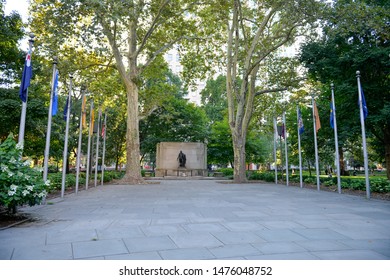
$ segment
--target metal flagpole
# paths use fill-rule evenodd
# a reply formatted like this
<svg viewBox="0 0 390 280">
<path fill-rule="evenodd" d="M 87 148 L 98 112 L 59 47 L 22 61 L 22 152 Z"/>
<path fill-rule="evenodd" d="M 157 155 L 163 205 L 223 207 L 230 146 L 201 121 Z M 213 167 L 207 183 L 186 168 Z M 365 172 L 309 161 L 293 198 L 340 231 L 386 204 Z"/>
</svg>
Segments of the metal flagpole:
<svg viewBox="0 0 390 280">
<path fill-rule="evenodd" d="M 284 110 L 283 115 L 284 131 L 283 131 L 285 143 L 285 154 L 286 172 L 286 186 L 289 186 L 289 172 L 288 155 L 287 138 L 287 134 L 286 117 L 285 112 Z"/>
<path fill-rule="evenodd" d="M 104 131 L 102 127 L 103 144 L 102 161 L 102 167 L 101 180 L 101 184 L 103 187 L 104 179 L 104 173 L 105 167 L 104 163 L 105 159 L 105 154 L 106 138 L 107 126 L 106 128 L 107 114 L 105 114 L 104 121 Z"/>
<path fill-rule="evenodd" d="M 52 113 L 53 99 L 55 88 L 56 71 L 56 66 L 58 62 L 57 57 L 53 57 L 53 70 L 52 83 L 52 87 L 50 97 L 49 109 L 48 116 L 48 121 L 46 137 L 46 143 L 44 157 L 44 159 L 43 180 L 45 181 L 47 180 L 48 172 L 48 165 L 50 146 L 51 131 Z"/>
<path fill-rule="evenodd" d="M 338 142 L 337 122 L 336 120 L 336 111 L 334 95 L 334 85 L 335 84 L 331 83 L 332 104 L 332 116 L 334 132 L 335 142 L 336 165 L 337 171 L 337 179 L 338 193 L 341 194 L 341 186 L 340 167 L 339 149 Z"/>
<path fill-rule="evenodd" d="M 90 109 L 90 119 L 89 123 L 88 140 L 87 157 L 86 176 L 86 190 L 88 189 L 89 183 L 90 166 L 90 162 L 91 144 L 91 133 L 93 136 L 93 126 L 92 121 L 94 112 L 93 108 L 94 104 L 93 105 L 93 100 L 91 100 Z"/>
<path fill-rule="evenodd" d="M 82 137 L 83 123 L 82 125 L 83 112 L 84 114 L 83 110 L 85 110 L 85 102 L 84 97 L 85 99 L 85 93 L 83 88 L 82 90 L 82 95 L 81 99 L 82 101 L 80 117 L 79 130 L 79 135 L 77 152 L 76 167 L 76 181 L 75 192 L 77 195 L 78 191 L 79 185 L 80 163 L 81 151 Z"/>
<path fill-rule="evenodd" d="M 97 136 L 96 148 L 96 152 L 95 169 L 95 176 L 94 185 L 96 188 L 97 184 L 97 179 L 98 167 L 99 149 L 99 140 L 100 126 L 101 114 L 101 110 L 99 107 L 99 112 L 97 126 L 97 131 L 96 138 Z"/>
<path fill-rule="evenodd" d="M 277 161 L 277 126 L 276 119 L 274 116 L 273 120 L 274 132 L 274 153 L 275 171 L 275 184 L 279 183 L 278 182 L 278 178 Z"/>
<path fill-rule="evenodd" d="M 28 87 L 26 90 L 26 99 L 24 103 L 22 100 L 22 106 L 20 122 L 18 140 L 18 144 L 23 147 L 24 147 L 24 141 L 25 127 L 26 113 L 27 107 L 28 91 Z M 29 51 L 30 56 L 32 52 L 32 45 L 34 41 L 34 34 L 32 33 L 30 34 L 29 47 Z"/>
<path fill-rule="evenodd" d="M 300 179 L 300 187 L 303 188 L 303 183 L 302 168 L 302 164 L 301 147 L 301 141 L 300 136 L 301 132 L 300 127 L 301 116 L 300 115 L 299 107 L 297 104 L 297 120 L 298 138 L 298 143 L 299 157 L 299 161 Z"/>
<path fill-rule="evenodd" d="M 313 109 L 312 107 L 313 113 L 313 121 L 314 135 L 315 153 L 316 174 L 317 182 L 317 189 L 319 192 L 320 188 L 319 169 L 318 153 L 317 140 L 317 128 L 315 110 L 315 106 L 314 95 L 312 95 L 312 101 Z"/>
<path fill-rule="evenodd" d="M 68 96 L 66 122 L 65 142 L 64 145 L 63 162 L 62 179 L 61 196 L 63 199 L 64 195 L 65 189 L 66 169 L 67 163 L 68 143 L 69 128 L 70 116 L 71 101 L 72 87 L 72 80 L 73 76 L 71 75 L 70 74 L 69 92 Z"/>
<path fill-rule="evenodd" d="M 366 186 L 366 195 L 367 199 L 370 199 L 370 188 L 369 177 L 368 162 L 368 158 L 366 142 L 365 125 L 364 115 L 363 111 L 362 96 L 361 86 L 360 79 L 360 71 L 356 71 L 357 80 L 358 86 L 359 104 L 360 110 L 360 116 L 362 132 L 363 151 L 364 161 L 365 176 Z"/>
</svg>

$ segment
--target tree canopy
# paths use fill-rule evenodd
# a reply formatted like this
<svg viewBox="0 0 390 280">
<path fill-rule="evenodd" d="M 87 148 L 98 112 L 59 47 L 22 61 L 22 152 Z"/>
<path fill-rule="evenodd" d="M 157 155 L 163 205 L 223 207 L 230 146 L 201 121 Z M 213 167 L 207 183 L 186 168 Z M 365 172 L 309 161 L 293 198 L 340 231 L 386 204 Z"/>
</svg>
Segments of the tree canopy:
<svg viewBox="0 0 390 280">
<path fill-rule="evenodd" d="M 10 84 L 15 81 L 20 74 L 19 71 L 23 65 L 23 61 L 24 55 L 18 47 L 18 43 L 22 38 L 24 34 L 23 23 L 19 14 L 14 12 L 9 15 L 5 15 L 4 10 L 4 2 L 0 0 L 0 27 L 1 25 L 0 34 L 0 84 L 4 86 L 6 84 Z"/>
<path fill-rule="evenodd" d="M 360 78 L 369 113 L 366 122 L 367 136 L 372 139 L 372 143 L 388 166 L 390 165 L 390 79 L 390 62 L 388 58 L 390 50 L 390 7 L 387 1 L 370 1 L 361 0 L 357 1 L 338 1 L 329 9 L 329 18 L 325 23 L 323 36 L 307 43 L 302 48 L 300 58 L 308 70 L 308 74 L 311 79 L 321 82 L 323 90 L 321 95 L 325 100 L 330 98 L 330 84 L 335 83 L 335 96 L 340 144 L 345 151 L 348 147 L 348 143 L 354 143 L 356 138 L 360 137 L 361 133 L 358 102 L 356 72 L 360 71 Z"/>
</svg>

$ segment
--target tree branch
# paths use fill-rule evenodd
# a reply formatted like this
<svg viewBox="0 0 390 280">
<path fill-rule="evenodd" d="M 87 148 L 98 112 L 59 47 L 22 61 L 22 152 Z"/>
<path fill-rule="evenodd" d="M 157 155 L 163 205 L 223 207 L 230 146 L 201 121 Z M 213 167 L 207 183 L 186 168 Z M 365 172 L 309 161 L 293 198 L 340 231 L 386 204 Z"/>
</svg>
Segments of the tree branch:
<svg viewBox="0 0 390 280">
<path fill-rule="evenodd" d="M 290 38 L 291 34 L 296 27 L 300 25 L 294 25 L 288 31 L 283 40 L 267 51 L 256 60 L 248 70 L 246 76 L 247 77 L 250 73 L 250 72 L 254 67 L 262 62 L 268 55 L 276 50 L 285 44 Z"/>
<path fill-rule="evenodd" d="M 269 93 L 278 92 L 285 91 L 289 88 L 286 87 L 281 88 L 269 89 L 258 91 L 255 93 L 255 96 L 258 96 L 262 94 Z"/>
<path fill-rule="evenodd" d="M 115 40 L 116 32 L 116 23 L 114 23 L 114 34 L 111 33 L 111 29 L 107 22 L 101 17 L 99 17 L 100 22 L 103 28 L 103 31 L 107 37 L 113 52 L 118 69 L 118 70 L 120 74 L 124 80 L 128 80 L 126 69 L 123 63 L 121 54 Z"/>
<path fill-rule="evenodd" d="M 149 58 L 145 63 L 145 64 L 139 67 L 139 73 L 140 73 L 147 67 L 152 63 L 157 56 L 161 54 L 168 49 L 169 49 L 178 42 L 186 38 L 189 39 L 195 39 L 187 36 L 180 36 L 182 37 L 178 37 L 177 39 L 170 42 L 164 45 L 150 56 Z"/>
<path fill-rule="evenodd" d="M 134 55 L 137 56 L 141 53 L 143 49 L 150 36 L 152 35 L 158 23 L 159 18 L 160 19 L 162 12 L 165 7 L 170 1 L 171 0 L 165 0 L 165 1 L 160 7 L 158 12 L 148 30 L 143 38 L 141 43 Z"/>
</svg>

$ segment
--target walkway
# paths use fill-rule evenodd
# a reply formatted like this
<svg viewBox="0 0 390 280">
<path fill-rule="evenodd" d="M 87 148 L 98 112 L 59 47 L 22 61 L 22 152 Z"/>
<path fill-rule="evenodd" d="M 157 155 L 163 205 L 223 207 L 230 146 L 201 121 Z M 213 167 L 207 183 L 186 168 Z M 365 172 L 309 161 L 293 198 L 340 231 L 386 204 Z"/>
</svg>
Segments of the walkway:
<svg viewBox="0 0 390 280">
<path fill-rule="evenodd" d="M 205 180 L 163 180 L 158 184 L 135 186 L 112 185 L 102 186 L 66 196 L 62 199 L 50 200 L 46 205 L 22 209 L 36 217 L 36 221 L 0 231 L 0 259 L 41 259 L 45 260 L 60 259 L 135 259 L 139 260 L 184 259 L 236 259 L 301 260 L 322 259 L 333 260 L 350 259 L 390 260 L 390 202 L 374 200 L 334 193 L 270 184 L 229 184 Z"/>
</svg>

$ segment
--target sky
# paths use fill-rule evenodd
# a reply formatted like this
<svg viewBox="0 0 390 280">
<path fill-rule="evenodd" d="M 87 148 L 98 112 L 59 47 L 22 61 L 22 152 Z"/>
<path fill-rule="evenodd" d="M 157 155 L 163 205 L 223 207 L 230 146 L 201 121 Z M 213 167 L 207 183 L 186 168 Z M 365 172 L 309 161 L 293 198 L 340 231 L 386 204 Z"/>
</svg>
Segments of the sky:
<svg viewBox="0 0 390 280">
<path fill-rule="evenodd" d="M 5 11 L 5 15 L 9 15 L 12 11 L 14 11 L 18 12 L 21 16 L 24 23 L 27 23 L 28 15 L 28 9 L 30 1 L 31 0 L 6 0 L 6 3 L 4 11 Z M 19 42 L 20 46 L 23 50 L 27 50 L 28 48 L 28 39 L 27 37 L 25 38 Z"/>
<path fill-rule="evenodd" d="M 30 0 L 6 0 L 5 10 L 5 14 L 7 15 L 11 13 L 12 11 L 16 11 L 22 16 L 23 22 L 26 22 L 27 20 L 28 8 Z"/>
</svg>

